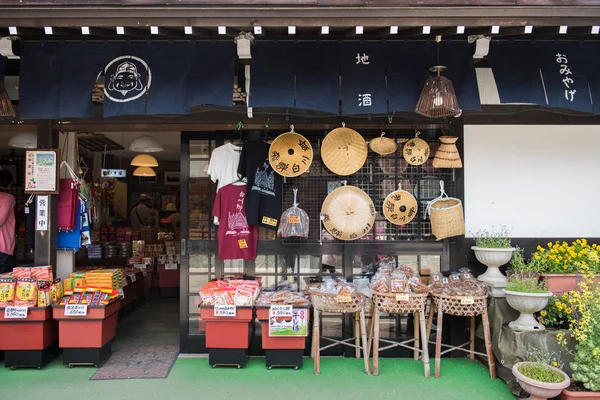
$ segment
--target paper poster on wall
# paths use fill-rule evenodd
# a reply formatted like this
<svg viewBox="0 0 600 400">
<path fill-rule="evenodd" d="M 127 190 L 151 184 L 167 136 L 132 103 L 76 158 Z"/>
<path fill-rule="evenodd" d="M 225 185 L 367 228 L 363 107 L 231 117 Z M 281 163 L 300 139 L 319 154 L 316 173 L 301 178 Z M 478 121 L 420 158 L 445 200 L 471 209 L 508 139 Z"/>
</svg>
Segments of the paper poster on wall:
<svg viewBox="0 0 600 400">
<path fill-rule="evenodd" d="M 59 171 L 58 164 L 58 159 L 59 151 L 56 149 L 46 149 L 44 150 L 27 150 L 25 158 L 25 193 L 48 194 L 58 194 L 58 175 Z"/>
<path fill-rule="evenodd" d="M 270 316 L 269 321 L 269 336 L 281 337 L 290 336 L 307 336 L 308 317 L 308 313 L 307 309 L 293 309 L 292 316 Z"/>
</svg>

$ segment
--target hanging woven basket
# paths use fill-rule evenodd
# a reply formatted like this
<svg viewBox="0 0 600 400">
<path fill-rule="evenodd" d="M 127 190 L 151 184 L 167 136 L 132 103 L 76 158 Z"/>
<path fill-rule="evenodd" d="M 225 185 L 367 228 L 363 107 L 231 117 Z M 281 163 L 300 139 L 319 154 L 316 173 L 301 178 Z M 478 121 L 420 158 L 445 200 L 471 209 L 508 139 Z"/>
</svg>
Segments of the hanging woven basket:
<svg viewBox="0 0 600 400">
<path fill-rule="evenodd" d="M 435 154 L 432 164 L 434 168 L 462 168 L 462 163 L 456 144 L 458 137 L 444 136 L 439 137 L 441 143 L 438 148 Z"/>
<path fill-rule="evenodd" d="M 430 217 L 432 233 L 438 240 L 456 236 L 465 235 L 464 213 L 461 199 L 448 197 L 444 190 L 444 182 L 440 180 L 440 187 L 441 195 L 428 203 L 426 214 Z"/>
</svg>

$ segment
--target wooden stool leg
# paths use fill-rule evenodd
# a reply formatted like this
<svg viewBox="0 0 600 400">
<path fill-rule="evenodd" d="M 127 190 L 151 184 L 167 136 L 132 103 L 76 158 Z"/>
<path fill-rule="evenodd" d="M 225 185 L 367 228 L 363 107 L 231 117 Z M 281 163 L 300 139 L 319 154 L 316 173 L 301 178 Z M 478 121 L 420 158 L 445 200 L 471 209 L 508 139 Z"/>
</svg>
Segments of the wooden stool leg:
<svg viewBox="0 0 600 400">
<path fill-rule="evenodd" d="M 362 339 L 362 345 L 363 353 L 365 368 L 365 373 L 368 374 L 370 373 L 370 369 L 369 350 L 367 346 L 367 333 L 366 329 L 365 312 L 363 308 L 360 312 L 360 331 Z"/>
<path fill-rule="evenodd" d="M 380 315 L 379 311 L 375 310 L 375 311 L 372 315 L 372 322 L 373 320 L 372 326 L 374 326 L 373 341 L 373 347 L 372 351 L 373 357 L 373 375 L 378 376 L 379 347 L 380 325 Z"/>
<path fill-rule="evenodd" d="M 419 356 L 419 351 L 417 350 L 419 347 L 420 342 L 419 339 L 419 324 L 418 322 L 419 318 L 419 314 L 420 313 L 416 312 L 413 314 L 414 336 L 415 341 L 414 344 L 414 348 L 413 352 L 414 360 L 418 362 Z"/>
<path fill-rule="evenodd" d="M 431 302 L 430 305 L 428 318 L 427 325 L 427 340 L 428 342 L 431 334 L 432 325 L 435 311 L 435 307 L 433 302 Z"/>
<path fill-rule="evenodd" d="M 476 323 L 475 325 L 476 317 L 474 316 L 471 317 L 470 336 L 470 352 L 469 356 L 471 361 L 475 361 L 475 353 L 474 355 L 475 347 L 475 329 Z"/>
<path fill-rule="evenodd" d="M 371 311 L 371 320 L 369 324 L 368 338 L 368 342 L 367 345 L 370 353 L 372 347 L 374 331 L 374 320 L 375 320 L 374 316 L 377 311 L 374 302 Z"/>
<path fill-rule="evenodd" d="M 430 366 L 428 348 L 428 341 L 426 337 L 423 337 L 422 340 L 422 360 L 424 364 L 425 377 L 430 377 Z M 423 336 L 425 335 L 426 327 L 424 312 L 419 312 L 419 320 L 422 337 Z M 417 347 L 419 346 L 414 346 Z"/>
<path fill-rule="evenodd" d="M 489 324 L 487 309 L 486 311 L 485 309 L 482 315 L 484 334 L 485 343 L 487 356 L 491 379 L 496 379 L 496 371 L 494 357 L 492 349 L 492 343 Z"/>
<path fill-rule="evenodd" d="M 359 316 L 359 312 L 356 312 L 354 316 L 354 328 L 355 350 L 355 358 L 360 358 L 360 335 Z"/>
<path fill-rule="evenodd" d="M 314 363 L 314 375 L 320 375 L 320 312 L 316 309 L 314 310 L 313 337 L 313 341 Z"/>
<path fill-rule="evenodd" d="M 435 374 L 435 377 L 438 378 L 440 377 L 440 371 L 441 351 L 442 335 L 443 313 L 441 309 L 438 309 L 437 325 L 436 346 Z"/>
</svg>

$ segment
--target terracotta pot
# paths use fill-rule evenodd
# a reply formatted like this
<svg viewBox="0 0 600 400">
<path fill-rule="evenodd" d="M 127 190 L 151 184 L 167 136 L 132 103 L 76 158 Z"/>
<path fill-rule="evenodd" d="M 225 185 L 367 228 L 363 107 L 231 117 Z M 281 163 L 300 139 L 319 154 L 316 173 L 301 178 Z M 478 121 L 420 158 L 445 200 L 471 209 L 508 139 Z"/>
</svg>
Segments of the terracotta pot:
<svg viewBox="0 0 600 400">
<path fill-rule="evenodd" d="M 558 372 L 563 375 L 564 379 L 562 382 L 556 383 L 548 383 L 534 380 L 525 376 L 518 371 L 518 367 L 530 363 L 524 362 L 520 362 L 513 365 L 512 372 L 522 389 L 532 395 L 528 398 L 531 400 L 542 400 L 555 397 L 561 394 L 562 390 L 570 385 L 570 377 L 562 371 L 560 369 L 548 366 L 548 368 Z"/>
<path fill-rule="evenodd" d="M 532 293 L 518 292 L 503 290 L 506 296 L 506 299 L 509 305 L 514 309 L 520 312 L 518 319 L 509 323 L 509 327 L 514 330 L 523 331 L 538 331 L 545 330 L 545 326 L 537 322 L 533 315 L 533 313 L 543 310 L 546 306 L 550 297 L 554 294 L 550 292 L 542 293 Z"/>
<path fill-rule="evenodd" d="M 499 286 L 506 287 L 507 277 L 500 272 L 499 267 L 508 263 L 511 259 L 515 248 L 487 248 L 474 246 L 470 248 L 474 251 L 476 257 L 479 262 L 488 267 L 487 271 L 483 275 L 478 276 L 478 280 Z"/>
<path fill-rule="evenodd" d="M 571 391 L 566 388 L 560 394 L 559 400 L 569 400 L 573 399 L 584 400 L 596 400 L 600 399 L 600 392 L 596 391 L 593 392 L 589 391 L 583 392 Z"/>
<path fill-rule="evenodd" d="M 540 276 L 544 277 L 547 283 L 547 289 L 557 295 L 561 294 L 578 289 L 578 284 L 583 278 L 581 274 L 543 274 Z M 596 281 L 600 283 L 600 275 L 596 275 Z"/>
</svg>

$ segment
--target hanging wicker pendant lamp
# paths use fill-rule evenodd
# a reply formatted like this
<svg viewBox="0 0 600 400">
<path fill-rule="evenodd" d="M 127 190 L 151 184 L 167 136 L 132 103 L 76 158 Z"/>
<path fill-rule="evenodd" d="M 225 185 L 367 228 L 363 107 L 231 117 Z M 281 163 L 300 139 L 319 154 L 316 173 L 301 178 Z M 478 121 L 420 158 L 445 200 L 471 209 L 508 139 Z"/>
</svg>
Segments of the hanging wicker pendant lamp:
<svg viewBox="0 0 600 400">
<path fill-rule="evenodd" d="M 452 83 L 448 78 L 441 76 L 441 71 L 447 70 L 445 66 L 438 65 L 430 68 L 430 71 L 436 72 L 436 76 L 429 78 L 426 82 L 415 109 L 416 113 L 432 118 L 437 118 L 455 116 L 461 112 L 455 92 Z"/>
<path fill-rule="evenodd" d="M 13 117 L 17 115 L 11 101 L 6 90 L 4 83 L 0 81 L 0 117 Z"/>
</svg>

